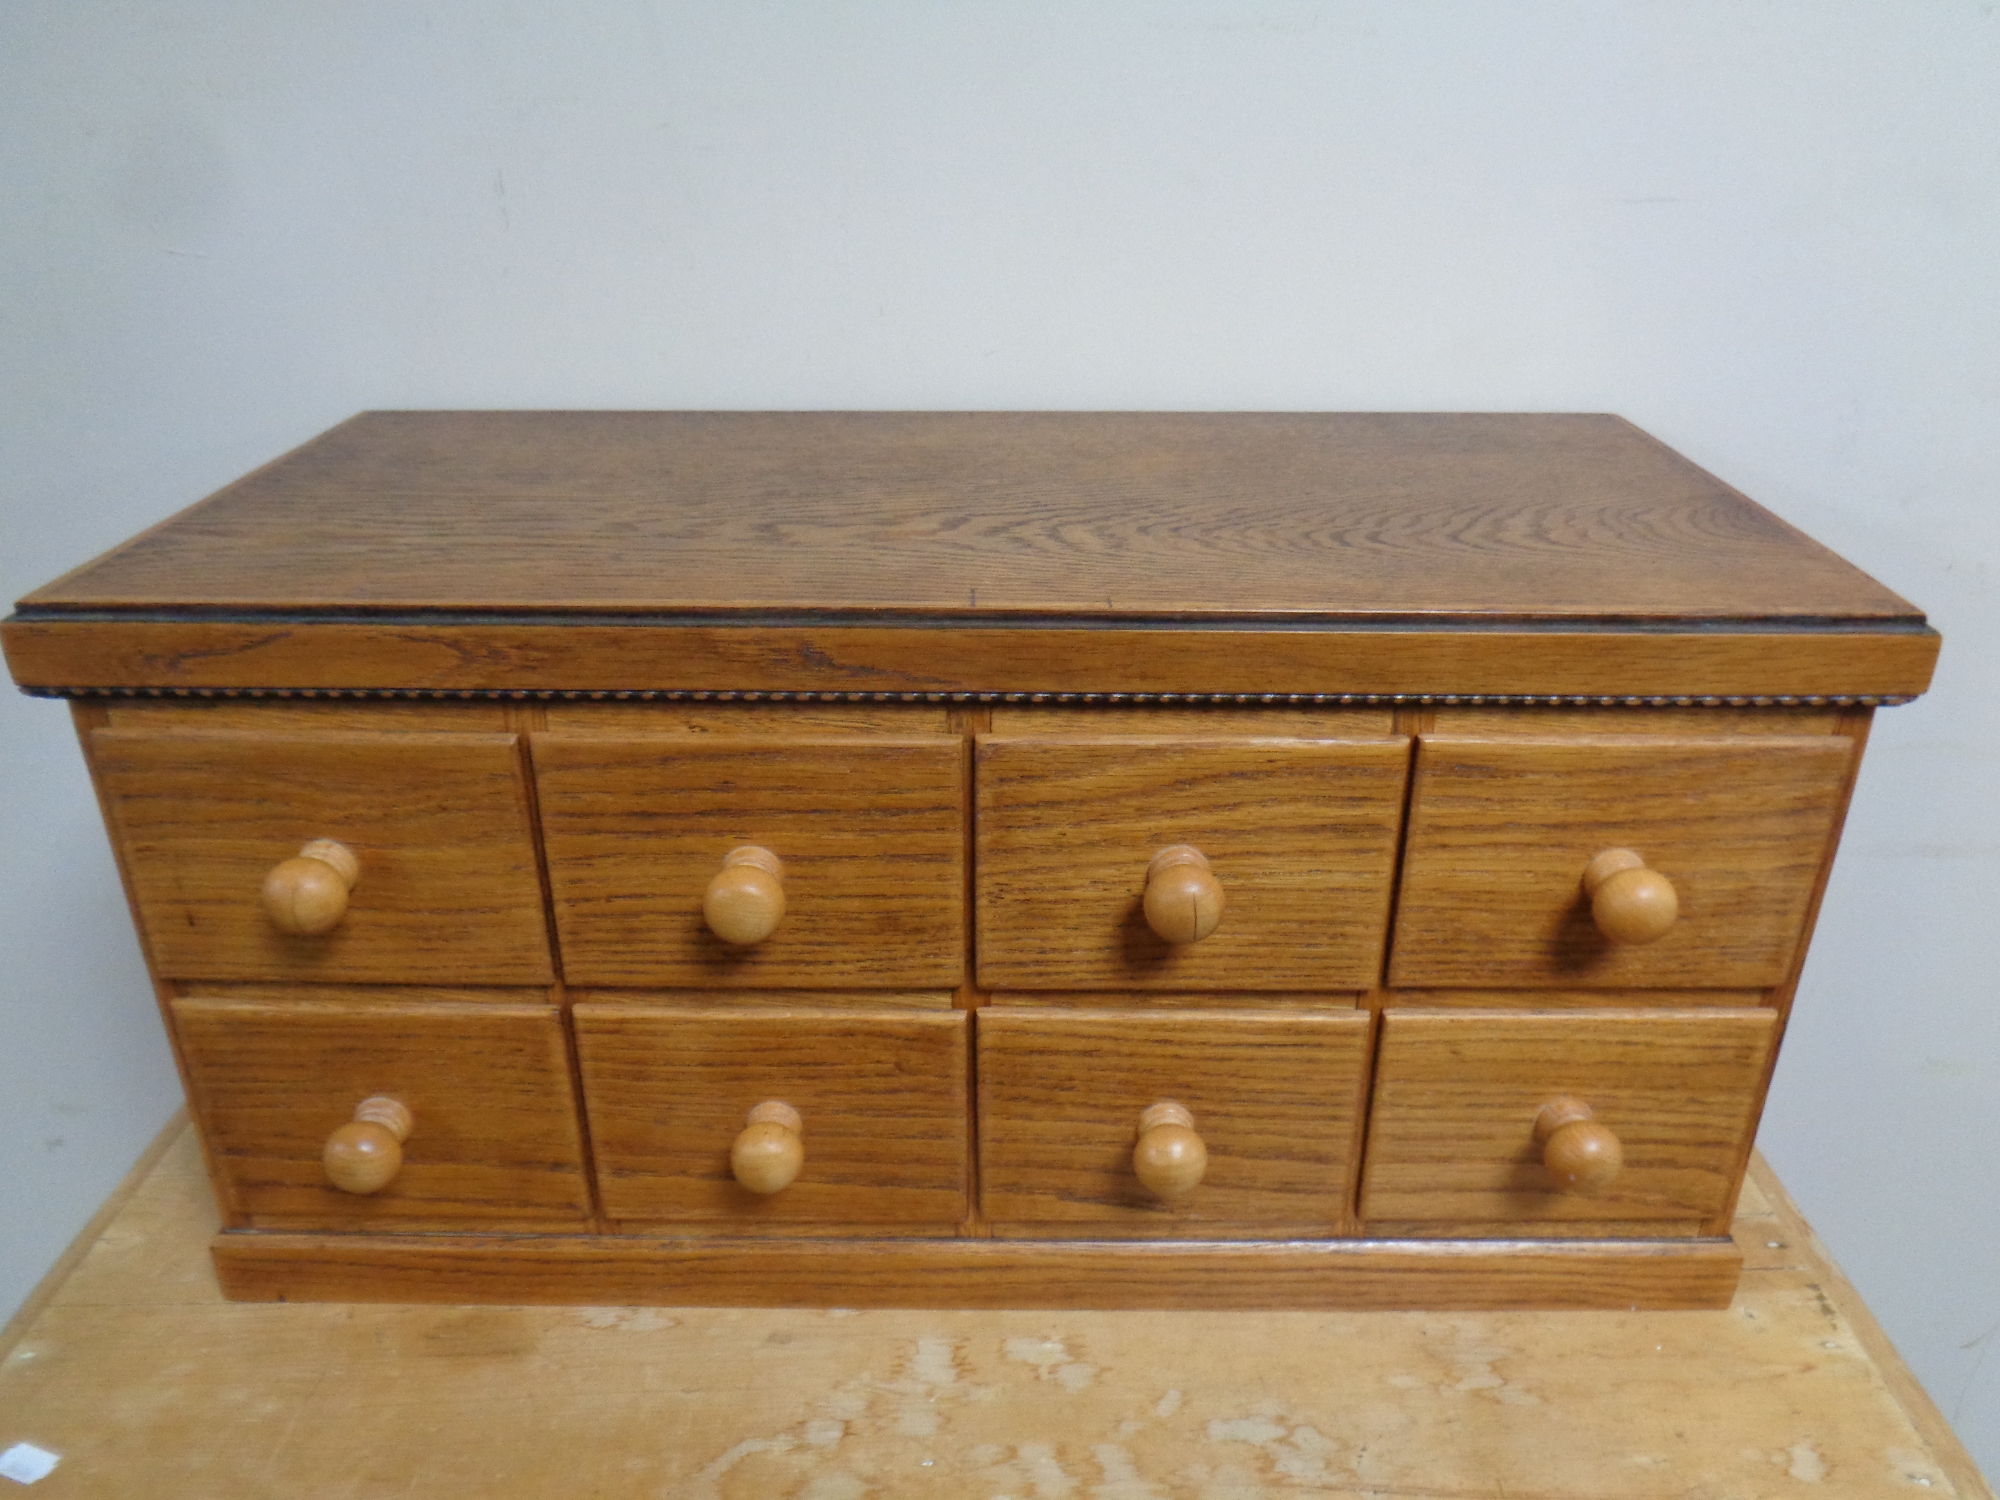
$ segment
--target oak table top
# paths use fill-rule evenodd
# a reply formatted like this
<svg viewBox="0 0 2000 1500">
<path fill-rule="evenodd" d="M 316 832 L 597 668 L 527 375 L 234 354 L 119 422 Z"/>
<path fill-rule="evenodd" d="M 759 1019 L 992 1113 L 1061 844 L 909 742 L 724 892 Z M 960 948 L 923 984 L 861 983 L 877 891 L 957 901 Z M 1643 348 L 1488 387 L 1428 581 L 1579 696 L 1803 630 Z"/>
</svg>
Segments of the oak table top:
<svg viewBox="0 0 2000 1500">
<path fill-rule="evenodd" d="M 26 1440 L 62 1456 L 36 1497 L 105 1495 L 535 1497 L 1173 1496 L 1321 1495 L 1490 1500 L 1937 1496 L 1991 1500 L 1976 1470 L 1761 1162 L 1753 1168 L 1734 1230 L 1749 1264 L 1727 1311 L 1614 1314 L 948 1312 L 246 1304 L 221 1300 L 206 1249 L 217 1223 L 192 1134 L 178 1129 L 134 1176 L 0 1343 L 0 1448 Z"/>
<path fill-rule="evenodd" d="M 514 412 L 365 412 L 25 598 L 0 632 L 15 679 L 30 691 L 610 694 L 931 694 L 988 701 L 1013 695 L 1290 695 L 1401 702 L 1451 697 L 1895 701 L 1924 690 L 1938 645 L 1920 610 L 1620 417 L 1587 414 Z"/>
<path fill-rule="evenodd" d="M 353 419 L 21 602 L 32 608 L 434 609 L 641 613 L 883 610 L 957 616 L 1276 618 L 1362 622 L 1430 617 L 1920 621 L 1919 612 L 1846 562 L 1619 418 L 1587 414 L 491 412 L 369 412 Z"/>
</svg>

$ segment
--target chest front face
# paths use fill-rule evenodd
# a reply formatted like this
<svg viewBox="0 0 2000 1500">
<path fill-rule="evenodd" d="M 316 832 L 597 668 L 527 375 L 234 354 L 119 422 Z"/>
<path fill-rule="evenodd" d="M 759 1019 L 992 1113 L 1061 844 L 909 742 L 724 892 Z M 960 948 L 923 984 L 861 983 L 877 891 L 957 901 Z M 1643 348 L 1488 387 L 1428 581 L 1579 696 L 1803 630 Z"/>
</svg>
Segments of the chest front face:
<svg viewBox="0 0 2000 1500">
<path fill-rule="evenodd" d="M 844 417 L 630 414 L 395 414 L 361 419 L 37 596 L 5 628 L 16 679 L 72 703 L 226 1218 L 217 1261 L 235 1296 L 993 1306 L 1680 1306 L 1726 1302 L 1739 1262 L 1726 1232 L 1873 708 L 1922 690 L 1937 643 L 1910 607 L 1625 426 L 1604 418 Z"/>
</svg>

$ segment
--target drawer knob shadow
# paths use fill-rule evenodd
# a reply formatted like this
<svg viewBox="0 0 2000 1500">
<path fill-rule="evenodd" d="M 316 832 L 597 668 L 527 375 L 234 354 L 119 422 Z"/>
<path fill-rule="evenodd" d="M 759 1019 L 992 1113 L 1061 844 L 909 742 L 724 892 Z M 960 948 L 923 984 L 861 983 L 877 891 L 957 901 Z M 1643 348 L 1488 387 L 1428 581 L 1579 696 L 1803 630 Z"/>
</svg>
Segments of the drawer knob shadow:
<svg viewBox="0 0 2000 1500">
<path fill-rule="evenodd" d="M 402 1142 L 410 1136 L 415 1120 L 409 1108 L 396 1098 L 373 1095 L 356 1106 L 352 1120 L 332 1132 L 323 1149 L 323 1165 L 330 1184 L 348 1194 L 367 1195 L 378 1192 L 394 1181 L 403 1163 Z"/>
<path fill-rule="evenodd" d="M 1200 941 L 1215 931 L 1221 919 L 1225 901 L 1223 889 L 1202 852 L 1191 845 L 1181 844 L 1164 848 L 1154 855 L 1148 867 L 1143 909 L 1147 924 L 1161 940 L 1171 945 L 1185 945 Z"/>
<path fill-rule="evenodd" d="M 704 919 L 712 932 L 723 941 L 738 946 L 752 946 L 770 938 L 785 914 L 784 867 L 776 855 L 762 846 L 748 845 L 735 848 L 726 853 L 721 871 L 708 883 L 703 900 Z"/>
<path fill-rule="evenodd" d="M 1666 876 L 1646 866 L 1643 856 L 1629 848 L 1608 848 L 1593 857 L 1583 873 L 1583 887 L 1591 902 L 1592 916 L 1601 934 L 1612 943 L 1633 946 L 1651 943 L 1665 936 L 1679 916 L 1677 891 Z"/>
<path fill-rule="evenodd" d="M 1141 1114 L 1139 1139 L 1133 1151 L 1133 1169 L 1142 1184 L 1161 1200 L 1172 1204 L 1188 1197 L 1202 1181 L 1208 1163 L 1205 1144 L 1194 1129 L 1192 1113 L 1176 1101 L 1161 1101 L 1150 1106 Z"/>
<path fill-rule="evenodd" d="M 308 842 L 297 855 L 274 866 L 266 876 L 262 888 L 262 903 L 270 922 L 281 931 L 294 936 L 319 936 L 337 927 L 347 911 L 349 893 L 359 878 L 359 859 L 347 846 L 332 840 L 321 839 Z"/>
<path fill-rule="evenodd" d="M 730 1154 L 731 1170 L 739 1185 L 762 1196 L 777 1193 L 795 1182 L 803 1164 L 802 1119 L 797 1110 L 778 1100 L 760 1102 L 749 1111 L 747 1127 L 737 1136 Z"/>
<path fill-rule="evenodd" d="M 1586 1194 L 1599 1192 L 1616 1180 L 1623 1166 L 1622 1146 L 1616 1134 L 1596 1119 L 1591 1105 L 1571 1096 L 1559 1096 L 1543 1106 L 1536 1119 L 1536 1137 L 1543 1147 L 1543 1162 L 1552 1180 L 1560 1189 Z"/>
</svg>

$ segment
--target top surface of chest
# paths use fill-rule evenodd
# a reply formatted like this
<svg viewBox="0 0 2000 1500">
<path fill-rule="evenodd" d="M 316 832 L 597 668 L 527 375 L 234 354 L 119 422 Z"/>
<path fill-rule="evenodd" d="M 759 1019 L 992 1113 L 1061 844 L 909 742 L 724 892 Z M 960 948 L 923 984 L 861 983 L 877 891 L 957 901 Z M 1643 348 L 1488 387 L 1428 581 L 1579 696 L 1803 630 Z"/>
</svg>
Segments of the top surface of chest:
<svg viewBox="0 0 2000 1500">
<path fill-rule="evenodd" d="M 57 606 L 414 607 L 733 611 L 780 609 L 1212 615 L 1916 619 L 1909 604 L 1626 423 L 1606 416 L 973 413 L 366 413 L 24 603 Z"/>
<path fill-rule="evenodd" d="M 360 415 L 23 600 L 6 639 L 17 681 L 39 689 L 660 690 L 1204 693 L 1227 691 L 1395 696 L 1604 694 L 1891 698 L 1922 690 L 1936 643 L 1914 606 L 1619 418 L 1593 415 L 918 413 L 389 412 Z M 648 629 L 650 653 L 634 657 L 629 628 Z M 929 638 L 916 666 L 910 631 Z"/>
</svg>

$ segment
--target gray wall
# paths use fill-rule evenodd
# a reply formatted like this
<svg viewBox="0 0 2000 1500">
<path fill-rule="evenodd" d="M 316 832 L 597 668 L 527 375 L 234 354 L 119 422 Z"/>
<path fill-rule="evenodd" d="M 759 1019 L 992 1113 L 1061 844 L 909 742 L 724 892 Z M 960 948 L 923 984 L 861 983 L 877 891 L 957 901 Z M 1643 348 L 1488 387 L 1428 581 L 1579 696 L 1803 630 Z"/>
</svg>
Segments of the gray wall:
<svg viewBox="0 0 2000 1500">
<path fill-rule="evenodd" d="M 1975 1453 L 2000 1468 L 2000 1173 L 1991 1147 L 2000 1047 L 1987 902 L 1996 894 L 1995 478 L 2000 462 L 2000 22 L 1993 4 L 1934 0 L 1239 3 L 654 3 L 14 3 L 0 9 L 0 584 L 12 597 L 363 406 L 1152 407 L 1617 410 L 1927 606 L 1949 642 L 1933 696 L 1881 716 L 1762 1143 Z M 169 1112 L 177 1091 L 62 709 L 0 697 L 0 1310 L 23 1296 Z"/>
</svg>

